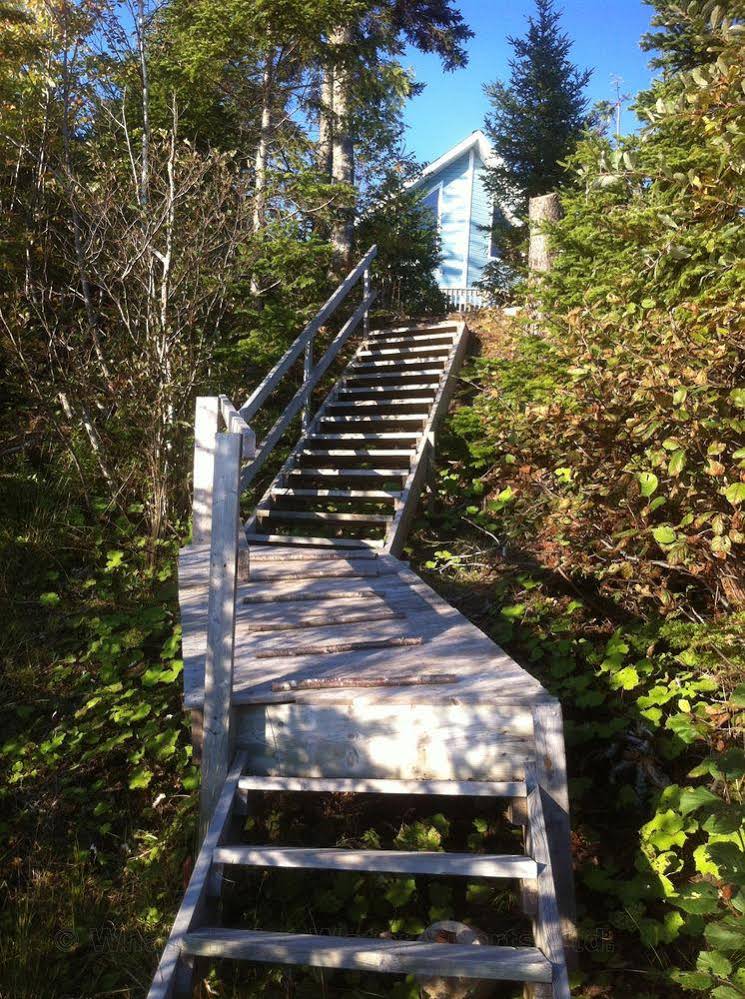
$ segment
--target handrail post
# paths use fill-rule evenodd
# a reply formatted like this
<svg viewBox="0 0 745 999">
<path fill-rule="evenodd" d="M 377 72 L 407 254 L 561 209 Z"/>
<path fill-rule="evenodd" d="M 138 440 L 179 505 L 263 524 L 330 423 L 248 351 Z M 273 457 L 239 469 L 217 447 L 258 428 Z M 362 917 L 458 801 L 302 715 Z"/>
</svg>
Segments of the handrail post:
<svg viewBox="0 0 745 999">
<path fill-rule="evenodd" d="M 308 342 L 305 349 L 304 362 L 304 368 L 303 385 L 307 384 L 311 376 L 313 365 L 313 355 L 314 335 Z M 310 410 L 311 402 L 309 397 L 306 401 L 302 409 L 301 422 L 303 431 L 307 430 L 310 420 Z"/>
<path fill-rule="evenodd" d="M 240 481 L 242 434 L 227 432 L 214 436 L 214 470 L 207 636 L 204 679 L 202 771 L 201 777 L 199 839 L 201 844 L 226 778 L 233 753 L 232 693 L 236 587 L 238 552 Z"/>
<path fill-rule="evenodd" d="M 196 399 L 193 468 L 192 544 L 197 545 L 210 543 L 212 515 L 212 497 L 215 457 L 215 439 L 218 429 L 220 406 L 219 398 L 214 396 L 205 397 L 201 396 Z"/>
<path fill-rule="evenodd" d="M 363 301 L 367 300 L 371 290 L 370 275 L 370 270 L 369 266 L 365 268 L 363 275 Z M 370 327 L 369 307 L 364 311 L 363 322 L 363 335 L 365 340 L 369 339 Z"/>
</svg>

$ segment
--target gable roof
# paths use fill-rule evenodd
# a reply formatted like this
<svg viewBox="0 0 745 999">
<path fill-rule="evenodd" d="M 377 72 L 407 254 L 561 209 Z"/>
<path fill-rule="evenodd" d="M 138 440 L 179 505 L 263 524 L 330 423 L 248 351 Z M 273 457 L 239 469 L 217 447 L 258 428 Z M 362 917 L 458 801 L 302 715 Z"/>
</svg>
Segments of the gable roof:
<svg viewBox="0 0 745 999">
<path fill-rule="evenodd" d="M 413 189 L 422 183 L 430 176 L 438 172 L 472 149 L 475 149 L 486 166 L 493 166 L 496 158 L 489 142 L 482 130 L 474 130 L 473 132 L 439 157 L 427 165 L 417 179 L 410 184 Z"/>
</svg>

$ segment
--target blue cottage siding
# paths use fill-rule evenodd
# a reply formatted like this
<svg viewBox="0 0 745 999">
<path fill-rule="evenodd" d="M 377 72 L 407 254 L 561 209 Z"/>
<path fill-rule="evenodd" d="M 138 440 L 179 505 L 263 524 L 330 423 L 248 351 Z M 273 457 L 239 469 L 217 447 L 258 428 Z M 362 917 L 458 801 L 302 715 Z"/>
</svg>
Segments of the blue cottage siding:
<svg viewBox="0 0 745 999">
<path fill-rule="evenodd" d="M 471 207 L 468 265 L 468 279 L 465 286 L 471 287 L 481 280 L 484 267 L 490 259 L 490 236 L 492 209 L 492 196 L 487 192 L 484 181 L 484 166 L 479 156 L 475 153 L 475 166 Z"/>
<path fill-rule="evenodd" d="M 440 287 L 465 287 L 467 278 L 464 266 L 466 250 L 466 237 L 468 226 L 468 210 L 470 186 L 469 153 L 466 153 L 437 174 L 427 179 L 424 189 L 425 195 L 438 188 L 440 192 L 439 205 L 439 229 L 441 242 L 442 260 L 437 277 Z"/>
</svg>

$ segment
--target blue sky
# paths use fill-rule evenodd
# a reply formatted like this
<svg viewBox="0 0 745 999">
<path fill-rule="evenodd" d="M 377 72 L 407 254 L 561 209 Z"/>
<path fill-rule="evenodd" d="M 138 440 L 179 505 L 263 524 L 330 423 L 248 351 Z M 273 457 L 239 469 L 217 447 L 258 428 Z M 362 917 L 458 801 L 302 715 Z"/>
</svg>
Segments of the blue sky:
<svg viewBox="0 0 745 999">
<path fill-rule="evenodd" d="M 475 36 L 469 43 L 469 62 L 466 68 L 445 75 L 437 57 L 424 55 L 412 49 L 408 50 L 403 62 L 414 70 L 416 79 L 427 84 L 423 94 L 410 101 L 406 110 L 407 145 L 422 163 L 432 160 L 475 129 L 481 127 L 489 104 L 483 93 L 483 84 L 509 75 L 508 59 L 513 55 L 506 36 L 524 34 L 527 15 L 535 9 L 532 0 L 462 0 L 458 5 Z M 610 77 L 617 75 L 623 79 L 622 91 L 633 94 L 649 85 L 652 75 L 647 65 L 650 54 L 640 51 L 639 40 L 649 24 L 651 9 L 639 0 L 559 0 L 558 7 L 564 11 L 561 23 L 574 42 L 572 57 L 576 65 L 595 69 L 588 90 L 591 100 L 610 99 L 615 95 Z M 632 113 L 626 110 L 622 120 L 622 130 L 631 131 L 638 124 Z"/>
</svg>

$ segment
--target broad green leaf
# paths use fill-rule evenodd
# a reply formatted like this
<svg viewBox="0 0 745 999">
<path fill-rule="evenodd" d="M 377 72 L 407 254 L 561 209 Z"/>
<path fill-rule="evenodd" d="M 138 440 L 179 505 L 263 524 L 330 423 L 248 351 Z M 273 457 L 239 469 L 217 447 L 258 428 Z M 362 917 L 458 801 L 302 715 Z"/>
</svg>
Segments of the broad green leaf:
<svg viewBox="0 0 745 999">
<path fill-rule="evenodd" d="M 745 388 L 736 388 L 731 391 L 729 396 L 734 406 L 741 409 L 745 409 Z"/>
<path fill-rule="evenodd" d="M 675 541 L 677 536 L 675 531 L 670 525 L 664 524 L 654 529 L 652 533 L 655 540 L 659 545 L 666 545 L 673 544 Z"/>
<path fill-rule="evenodd" d="M 659 481 L 656 475 L 651 472 L 643 472 L 638 474 L 638 479 L 640 486 L 641 495 L 646 498 L 652 496 L 658 487 Z"/>
<path fill-rule="evenodd" d="M 733 690 L 729 698 L 729 702 L 738 707 L 745 707 L 745 684 L 741 684 Z"/>
<path fill-rule="evenodd" d="M 745 482 L 737 482 L 727 486 L 723 493 L 728 502 L 734 506 L 736 506 L 745 501 Z"/>
<path fill-rule="evenodd" d="M 639 684 L 640 680 L 639 674 L 633 666 L 628 666 L 611 675 L 611 686 L 616 689 L 631 690 Z"/>
<path fill-rule="evenodd" d="M 134 772 L 129 782 L 130 789 L 136 789 L 148 787 L 153 777 L 153 773 L 145 767 L 141 767 L 134 771 Z"/>
<path fill-rule="evenodd" d="M 688 886 L 673 899 L 674 903 L 684 911 L 692 914 L 707 915 L 717 912 L 719 908 L 719 900 L 717 888 L 707 882 L 704 881 Z"/>
<path fill-rule="evenodd" d="M 684 816 L 706 805 L 718 807 L 722 805 L 722 799 L 704 787 L 699 787 L 695 788 L 686 788 L 682 790 L 680 797 L 680 811 Z"/>
<path fill-rule="evenodd" d="M 669 474 L 673 476 L 678 476 L 685 466 L 686 461 L 685 450 L 679 449 L 673 453 L 669 462 L 668 469 Z"/>
<path fill-rule="evenodd" d="M 741 919 L 734 916 L 728 916 L 720 921 L 712 923 L 706 926 L 704 933 L 707 941 L 715 950 L 728 952 L 745 950 L 745 919 Z"/>
</svg>

